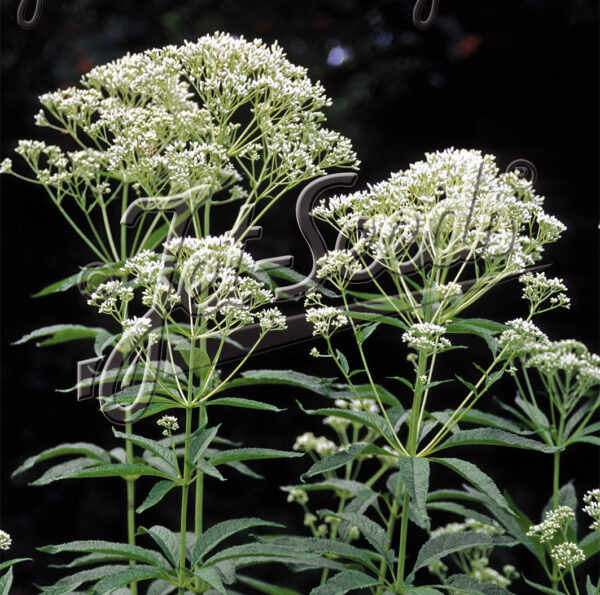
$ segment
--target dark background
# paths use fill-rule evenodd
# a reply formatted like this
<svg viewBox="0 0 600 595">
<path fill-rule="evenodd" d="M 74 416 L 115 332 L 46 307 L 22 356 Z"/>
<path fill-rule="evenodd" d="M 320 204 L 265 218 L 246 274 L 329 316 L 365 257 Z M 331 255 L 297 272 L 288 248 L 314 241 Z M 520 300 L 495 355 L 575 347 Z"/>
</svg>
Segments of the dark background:
<svg viewBox="0 0 600 595">
<path fill-rule="evenodd" d="M 547 250 L 545 263 L 554 263 L 549 272 L 563 278 L 570 290 L 572 309 L 545 315 L 538 323 L 553 339 L 576 337 L 598 353 L 598 270 L 598 9 L 595 0 L 442 0 L 435 26 L 426 32 L 415 28 L 411 19 L 413 0 L 199 1 L 195 2 L 62 0 L 47 2 L 39 25 L 32 30 L 19 29 L 16 20 L 17 1 L 2 3 L 2 158 L 10 156 L 19 138 L 40 138 L 41 130 L 32 125 L 39 93 L 74 83 L 93 66 L 132 52 L 198 37 L 219 30 L 282 44 L 292 61 L 307 67 L 312 80 L 320 79 L 334 102 L 328 112 L 329 126 L 352 138 L 362 164 L 358 186 L 378 181 L 431 151 L 452 146 L 478 149 L 495 154 L 502 169 L 515 158 L 528 158 L 538 167 L 537 191 L 547 197 L 545 208 L 569 226 L 561 241 Z M 29 297 L 47 284 L 70 275 L 93 259 L 44 194 L 33 186 L 2 175 L 2 495 L 0 527 L 13 535 L 10 557 L 34 557 L 34 561 L 16 566 L 14 593 L 35 593 L 32 583 L 47 584 L 58 576 L 47 565 L 57 561 L 33 548 L 80 538 L 124 540 L 122 482 L 109 480 L 69 481 L 38 488 L 25 485 L 34 475 L 10 480 L 10 472 L 27 457 L 59 442 L 86 440 L 112 446 L 110 427 L 92 402 L 77 403 L 74 394 L 55 394 L 54 389 L 74 385 L 77 359 L 94 355 L 87 341 L 38 349 L 32 344 L 13 346 L 9 344 L 37 327 L 64 322 L 103 324 L 75 290 L 41 299 Z M 253 466 L 269 475 L 265 481 L 248 481 L 232 474 L 225 484 L 210 483 L 206 503 L 208 524 L 234 516 L 260 516 L 287 523 L 291 531 L 303 531 L 300 508 L 288 505 L 277 486 L 294 483 L 309 461 L 302 460 Z M 295 436 L 307 430 L 323 432 L 319 422 L 300 413 L 294 399 L 299 397 L 310 407 L 320 402 L 299 390 L 263 389 L 238 396 L 260 396 L 289 409 L 288 414 L 249 413 L 224 416 L 223 435 L 257 446 L 291 448 Z M 480 450 L 468 453 L 536 520 L 551 491 L 550 457 L 516 451 Z M 307 266 L 306 250 L 293 220 L 293 195 L 264 224 L 264 237 L 256 254 L 294 253 L 301 268 Z M 564 456 L 562 483 L 574 477 L 579 496 L 598 483 L 598 451 L 591 447 L 576 447 Z M 499 287 L 470 313 L 502 321 L 525 313 L 517 282 Z M 251 367 L 292 368 L 309 373 L 330 372 L 309 356 L 306 344 L 257 357 Z M 404 354 L 398 352 L 397 338 L 382 335 L 378 352 L 371 351 L 382 375 L 393 375 L 404 368 Z M 176 526 L 177 500 L 174 496 L 160 512 L 145 512 L 139 523 Z M 507 551 L 498 556 L 495 568 L 509 561 L 530 577 L 541 579 L 528 554 Z M 499 386 L 494 395 L 507 402 L 515 395 L 510 383 Z M 287 585 L 290 575 L 282 568 L 264 574 Z M 445 395 L 440 407 L 451 407 L 458 395 Z M 412 554 L 425 537 L 414 530 Z M 528 592 L 522 581 L 513 585 L 517 593 Z M 452 373 L 454 364 L 466 365 L 450 359 L 443 366 Z M 340 64 L 331 64 L 335 55 L 347 58 Z M 143 498 L 149 488 L 142 483 L 139 490 Z M 295 587 L 309 591 L 300 578 Z M 484 349 L 476 356 L 485 363 Z"/>
</svg>

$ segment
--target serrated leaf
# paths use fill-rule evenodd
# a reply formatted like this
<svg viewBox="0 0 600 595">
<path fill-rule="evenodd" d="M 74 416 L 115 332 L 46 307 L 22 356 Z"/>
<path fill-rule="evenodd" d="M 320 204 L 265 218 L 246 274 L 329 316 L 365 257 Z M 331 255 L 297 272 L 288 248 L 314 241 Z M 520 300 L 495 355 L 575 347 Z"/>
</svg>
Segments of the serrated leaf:
<svg viewBox="0 0 600 595">
<path fill-rule="evenodd" d="M 473 334 L 484 339 L 492 351 L 493 349 L 493 336 L 505 330 L 507 326 L 490 320 L 479 318 L 464 319 L 456 318 L 446 328 L 446 332 L 452 334 Z"/>
<path fill-rule="evenodd" d="M 227 463 L 249 460 L 257 460 L 279 458 L 293 458 L 303 456 L 304 453 L 293 452 L 266 448 L 239 448 L 220 452 L 209 459 L 209 463 L 214 466 Z"/>
<path fill-rule="evenodd" d="M 300 489 L 308 491 L 330 490 L 334 490 L 338 496 L 347 495 L 349 494 L 354 496 L 363 491 L 368 489 L 366 485 L 358 481 L 333 478 L 322 481 L 309 484 L 305 484 L 290 486 L 283 486 L 281 489 L 285 491 L 289 491 L 293 489 Z"/>
<path fill-rule="evenodd" d="M 11 566 L 6 573 L 0 577 L 0 595 L 10 595 L 10 590 L 12 585 L 13 579 L 13 570 Z"/>
<path fill-rule="evenodd" d="M 139 582 L 141 580 L 147 580 L 153 578 L 157 578 L 160 574 L 157 569 L 150 566 L 144 566 L 138 565 L 122 571 L 115 573 L 104 578 L 97 582 L 93 591 L 100 593 L 109 593 L 119 587 Z"/>
<path fill-rule="evenodd" d="M 444 465 L 457 473 L 483 493 L 487 495 L 503 508 L 511 514 L 513 514 L 508 503 L 497 487 L 494 481 L 488 475 L 483 472 L 475 465 L 467 461 L 455 458 L 431 458 L 431 460 Z"/>
<path fill-rule="evenodd" d="M 354 460 L 358 455 L 375 454 L 381 454 L 389 457 L 390 453 L 372 444 L 356 443 L 349 446 L 347 450 L 339 451 L 313 464 L 308 471 L 301 476 L 301 482 L 306 478 L 339 468 Z"/>
<path fill-rule="evenodd" d="M 349 371 L 349 365 L 347 359 L 343 353 L 338 349 L 336 349 L 336 355 L 342 369 L 345 374 L 348 375 Z"/>
<path fill-rule="evenodd" d="M 325 584 L 311 590 L 310 595 L 343 595 L 351 591 L 380 585 L 379 580 L 357 570 L 344 570 L 330 578 Z"/>
<path fill-rule="evenodd" d="M 94 338 L 101 332 L 105 332 L 105 329 L 98 327 L 88 327 L 83 325 L 69 324 L 57 324 L 34 330 L 11 344 L 16 345 L 21 345 L 33 339 L 47 338 L 35 345 L 40 346 L 44 346 L 57 344 L 80 339 Z"/>
<path fill-rule="evenodd" d="M 427 527 L 429 524 L 429 518 L 426 505 L 429 483 L 430 466 L 429 461 L 425 458 L 400 456 L 398 459 L 398 469 L 405 488 L 409 494 L 417 516 L 424 520 Z"/>
<path fill-rule="evenodd" d="M 539 591 L 548 595 L 564 595 L 564 593 L 543 585 L 534 582 L 529 580 L 522 574 L 522 578 L 529 586 L 533 587 Z"/>
<path fill-rule="evenodd" d="M 179 562 L 180 550 L 179 537 L 177 536 L 170 530 L 165 527 L 159 525 L 155 525 L 149 529 L 142 527 L 138 528 L 138 534 L 148 534 L 155 542 L 172 565 L 173 567 L 177 567 Z"/>
<path fill-rule="evenodd" d="M 217 434 L 221 424 L 210 428 L 200 428 L 190 435 L 190 460 L 195 464 L 205 452 Z"/>
<path fill-rule="evenodd" d="M 115 430 L 113 426 L 113 433 L 115 437 L 124 439 L 154 454 L 166 462 L 168 466 L 172 471 L 175 477 L 177 477 L 177 464 L 173 451 L 164 447 L 157 441 L 130 433 L 126 433 Z"/>
<path fill-rule="evenodd" d="M 435 561 L 440 559 L 447 555 L 473 547 L 482 546 L 512 546 L 516 544 L 516 540 L 505 536 L 497 535 L 489 535 L 468 531 L 450 534 L 445 534 L 429 539 L 421 548 L 412 571 L 407 580 L 412 580 L 416 571 Z"/>
<path fill-rule="evenodd" d="M 286 411 L 285 410 L 270 404 L 250 399 L 230 397 L 224 397 L 222 398 L 218 398 L 208 401 L 207 405 L 219 405 L 260 410 L 276 412 Z"/>
<path fill-rule="evenodd" d="M 583 538 L 579 543 L 578 547 L 582 549 L 587 559 L 588 559 L 596 555 L 600 550 L 600 531 L 594 530 Z"/>
<path fill-rule="evenodd" d="M 327 514 L 346 521 L 358 527 L 361 533 L 365 538 L 381 555 L 385 556 L 386 551 L 387 539 L 385 530 L 377 523 L 362 514 L 350 512 L 338 512 L 326 511 Z"/>
<path fill-rule="evenodd" d="M 36 486 L 47 485 L 56 481 L 71 478 L 75 474 L 98 466 L 98 460 L 85 457 L 80 457 L 53 466 L 46 470 L 39 478 L 34 481 L 29 483 L 29 485 Z"/>
<path fill-rule="evenodd" d="M 11 478 L 31 468 L 38 463 L 56 457 L 71 454 L 82 454 L 99 461 L 110 462 L 110 457 L 106 450 L 92 443 L 79 442 L 77 443 L 65 443 L 45 450 L 38 454 L 28 458 L 11 474 Z"/>
<path fill-rule="evenodd" d="M 203 568 L 199 568 L 192 573 L 218 592 L 224 595 L 228 595 L 222 583 L 221 577 L 218 571 L 215 567 L 207 567 Z"/>
<path fill-rule="evenodd" d="M 479 428 L 468 430 L 461 430 L 455 433 L 444 442 L 430 452 L 434 452 L 454 446 L 473 445 L 486 445 L 505 446 L 546 453 L 552 453 L 562 449 L 561 448 L 552 446 L 495 428 Z"/>
<path fill-rule="evenodd" d="M 0 563 L 0 571 L 1 571 L 23 561 L 30 561 L 33 559 L 29 558 L 17 558 L 9 560 Z"/>
<path fill-rule="evenodd" d="M 531 433 L 530 431 L 523 430 L 520 426 L 510 420 L 497 415 L 481 411 L 474 408 L 472 408 L 460 417 L 463 423 L 472 423 L 481 426 L 487 426 L 499 429 L 518 434 Z"/>
<path fill-rule="evenodd" d="M 232 546 L 221 551 L 205 561 L 205 565 L 211 565 L 226 560 L 235 560 L 236 565 L 244 563 L 247 558 L 256 558 L 262 561 L 276 561 L 315 558 L 315 554 L 303 552 L 298 552 L 293 549 L 284 547 L 279 545 L 277 546 L 267 543 L 250 543 L 242 545 Z"/>
<path fill-rule="evenodd" d="M 69 593 L 73 593 L 75 589 L 86 582 L 99 580 L 106 576 L 111 575 L 117 572 L 130 568 L 130 565 L 113 565 L 100 566 L 84 570 L 62 578 L 52 586 L 42 587 L 44 594 L 51 595 L 61 595 Z"/>
<path fill-rule="evenodd" d="M 171 481 L 165 480 L 161 480 L 152 487 L 148 495 L 142 504 L 138 507 L 136 511 L 138 514 L 152 507 L 162 500 L 162 499 L 176 484 Z"/>
<path fill-rule="evenodd" d="M 229 389 L 241 386 L 247 386 L 273 384 L 281 384 L 305 389 L 324 396 L 328 396 L 331 392 L 332 379 L 323 378 L 300 373 L 292 370 L 250 370 L 242 373 L 242 377 L 234 379 L 226 384 L 225 388 Z"/>
<path fill-rule="evenodd" d="M 46 546 L 37 548 L 40 551 L 47 553 L 54 554 L 64 552 L 82 552 L 108 554 L 125 559 L 151 564 L 157 567 L 168 569 L 167 561 L 159 553 L 139 546 L 121 543 L 98 540 L 80 540 L 66 543 Z"/>
<path fill-rule="evenodd" d="M 194 466 L 200 471 L 206 475 L 213 477 L 222 481 L 226 480 L 224 476 L 220 472 L 218 469 L 202 458 L 194 463 Z"/>
<path fill-rule="evenodd" d="M 220 543 L 231 536 L 242 531 L 255 527 L 284 527 L 279 524 L 252 517 L 228 520 L 214 525 L 205 531 L 198 539 L 193 546 L 191 556 L 191 565 L 194 566 L 199 563 L 203 556 L 212 550 Z"/>
<path fill-rule="evenodd" d="M 86 468 L 79 470 L 63 473 L 51 480 L 54 481 L 65 479 L 82 478 L 107 477 L 124 477 L 141 475 L 162 477 L 166 479 L 170 479 L 169 475 L 151 466 L 142 464 L 118 464 L 108 464 L 96 465 L 90 468 Z M 40 482 L 42 478 L 31 483 L 31 485 L 45 485 Z"/>
</svg>

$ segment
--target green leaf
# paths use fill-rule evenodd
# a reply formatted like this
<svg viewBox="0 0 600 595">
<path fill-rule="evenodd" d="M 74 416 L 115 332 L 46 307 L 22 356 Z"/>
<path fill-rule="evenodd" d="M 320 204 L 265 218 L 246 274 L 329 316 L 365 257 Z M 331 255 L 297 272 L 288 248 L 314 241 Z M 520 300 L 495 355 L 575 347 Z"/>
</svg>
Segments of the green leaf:
<svg viewBox="0 0 600 595">
<path fill-rule="evenodd" d="M 484 339 L 492 351 L 493 349 L 493 344 L 492 340 L 493 336 L 508 328 L 507 326 L 490 320 L 479 318 L 463 319 L 459 318 L 455 318 L 453 322 L 446 327 L 446 332 L 452 334 L 473 334 Z"/>
<path fill-rule="evenodd" d="M 350 512 L 334 512 L 327 510 L 325 511 L 318 511 L 322 514 L 326 514 L 346 521 L 358 527 L 365 538 L 381 555 L 385 556 L 386 550 L 386 546 L 388 542 L 385 530 L 377 523 L 362 514 Z"/>
<path fill-rule="evenodd" d="M 363 491 L 370 489 L 364 484 L 357 481 L 332 478 L 334 479 L 327 479 L 323 481 L 309 484 L 303 484 L 291 486 L 283 486 L 281 489 L 285 491 L 289 491 L 293 489 L 301 489 L 307 491 L 334 490 L 339 497 L 348 496 L 354 496 Z"/>
<path fill-rule="evenodd" d="M 234 379 L 228 383 L 224 388 L 228 389 L 243 386 L 274 384 L 279 384 L 297 387 L 308 390 L 323 396 L 330 396 L 333 379 L 323 378 L 300 373 L 292 370 L 250 370 L 242 373 L 242 377 Z"/>
<path fill-rule="evenodd" d="M 115 437 L 124 439 L 154 454 L 167 463 L 168 467 L 172 470 L 175 479 L 178 475 L 177 464 L 173 451 L 161 445 L 161 444 L 154 440 L 130 433 L 126 433 L 115 430 L 113 426 L 113 433 Z"/>
<path fill-rule="evenodd" d="M 427 512 L 426 503 L 429 486 L 429 480 L 430 468 L 429 461 L 425 458 L 401 456 L 398 459 L 398 467 L 401 478 L 405 488 L 409 494 L 417 516 L 424 521 L 422 526 L 429 527 L 429 517 Z"/>
<path fill-rule="evenodd" d="M 598 595 L 598 593 L 600 589 L 600 582 L 599 582 L 597 587 L 594 586 L 592 582 L 590 575 L 589 574 L 586 578 L 586 595 Z"/>
<path fill-rule="evenodd" d="M 336 355 L 340 363 L 340 365 L 343 371 L 347 376 L 349 372 L 349 365 L 347 359 L 343 353 L 338 349 L 336 349 Z"/>
<path fill-rule="evenodd" d="M 17 558 L 9 560 L 8 560 L 2 563 L 0 563 L 0 571 L 1 571 L 23 561 L 30 561 L 33 559 L 29 558 Z"/>
<path fill-rule="evenodd" d="M 220 472 L 218 469 L 202 458 L 194 463 L 194 466 L 200 471 L 206 475 L 213 477 L 222 481 L 226 480 L 224 476 Z"/>
<path fill-rule="evenodd" d="M 161 480 L 152 487 L 148 495 L 142 504 L 138 507 L 136 511 L 138 514 L 150 508 L 160 502 L 165 495 L 176 485 L 174 482 L 166 480 Z"/>
<path fill-rule="evenodd" d="M 47 286 L 32 296 L 35 298 L 66 291 L 71 288 L 76 286 L 87 280 L 90 276 L 94 277 L 94 286 L 96 287 L 101 283 L 113 276 L 115 272 L 124 264 L 124 260 L 114 263 L 106 264 L 96 267 L 84 268 L 79 272 L 66 278 L 53 283 Z M 100 280 L 99 276 L 103 271 L 106 279 Z"/>
<path fill-rule="evenodd" d="M 310 559 L 316 557 L 315 554 L 304 552 L 299 552 L 291 548 L 286 548 L 280 545 L 275 545 L 268 543 L 251 543 L 229 547 L 223 550 L 214 555 L 204 562 L 209 565 L 226 560 L 235 560 L 236 565 L 247 558 L 257 558 L 263 561 L 276 561 L 302 559 Z"/>
<path fill-rule="evenodd" d="M 214 439 L 219 429 L 221 424 L 218 425 L 211 428 L 201 427 L 190 435 L 190 460 L 195 464 L 205 452 L 208 447 Z"/>
<path fill-rule="evenodd" d="M 68 576 L 62 578 L 51 587 L 42 587 L 44 594 L 51 595 L 61 595 L 69 593 L 73 593 L 75 589 L 86 582 L 99 580 L 106 576 L 114 574 L 116 572 L 128 569 L 130 565 L 112 565 L 101 566 L 83 570 Z"/>
<path fill-rule="evenodd" d="M 529 580 L 523 575 L 521 577 L 529 586 L 533 587 L 539 591 L 548 595 L 564 595 L 563 591 L 558 591 L 549 587 L 544 586 Z"/>
<path fill-rule="evenodd" d="M 81 339 L 94 338 L 101 332 L 105 332 L 105 329 L 98 327 L 88 327 L 83 325 L 67 324 L 57 324 L 35 330 L 25 335 L 20 339 L 11 344 L 16 345 L 23 344 L 33 339 L 45 337 L 50 337 L 40 342 L 36 343 L 37 346 L 46 346 Z"/>
<path fill-rule="evenodd" d="M 379 580 L 361 572 L 356 570 L 344 570 L 330 578 L 325 584 L 311 590 L 310 595 L 342 595 L 351 591 L 380 585 Z"/>
<path fill-rule="evenodd" d="M 194 544 L 191 555 L 191 563 L 192 567 L 199 563 L 205 554 L 211 551 L 220 543 L 231 536 L 242 531 L 255 527 L 284 527 L 283 525 L 252 517 L 247 518 L 231 519 L 217 524 L 204 531 Z"/>
<path fill-rule="evenodd" d="M 295 452 L 264 448 L 238 448 L 220 452 L 209 459 L 209 463 L 215 466 L 226 463 L 248 460 L 254 460 L 280 458 L 293 458 L 303 456 L 304 453 Z"/>
<path fill-rule="evenodd" d="M 251 587 L 262 593 L 269 595 L 301 595 L 300 593 L 294 590 L 279 586 L 272 585 L 254 578 L 238 575 L 237 578 L 238 581 Z"/>
<path fill-rule="evenodd" d="M 39 486 L 43 485 L 47 485 L 56 481 L 71 478 L 72 474 L 84 471 L 98 466 L 98 460 L 85 457 L 79 457 L 53 466 L 48 469 L 36 480 L 28 484 L 31 485 Z"/>
<path fill-rule="evenodd" d="M 0 595 L 10 595 L 10 590 L 12 585 L 13 579 L 13 570 L 11 566 L 8 571 L 0 578 Z"/>
<path fill-rule="evenodd" d="M 442 464 L 451 469 L 461 476 L 479 490 L 490 497 L 500 506 L 511 514 L 513 514 L 508 503 L 497 487 L 492 479 L 475 465 L 467 461 L 454 458 L 431 458 L 431 460 Z"/>
<path fill-rule="evenodd" d="M 367 552 L 357 547 L 338 540 L 322 539 L 310 537 L 280 536 L 276 537 L 258 538 L 262 541 L 266 541 L 269 543 L 277 544 L 294 549 L 298 551 L 306 551 L 320 555 L 331 554 L 338 556 L 343 557 L 363 565 L 377 574 L 379 568 L 373 563 L 372 558 L 380 558 L 371 551 Z"/>
<path fill-rule="evenodd" d="M 106 450 L 92 443 L 79 442 L 77 443 L 67 443 L 55 446 L 29 458 L 11 474 L 11 478 L 31 468 L 38 463 L 56 457 L 71 454 L 83 454 L 90 458 L 95 459 L 101 462 L 110 462 L 110 457 Z"/>
<path fill-rule="evenodd" d="M 574 486 L 572 481 L 570 481 L 560 488 L 558 494 L 558 502 L 559 506 L 567 506 L 576 511 L 578 507 L 578 501 Z M 576 514 L 574 519 L 568 521 L 567 528 L 567 541 L 577 542 L 577 518 Z M 553 501 L 553 497 L 550 497 L 543 509 L 542 516 L 548 511 L 554 508 Z"/>
<path fill-rule="evenodd" d="M 396 318 L 375 313 L 351 311 L 345 310 L 342 313 L 350 318 L 384 324 L 407 330 L 407 326 L 402 322 Z"/>
<path fill-rule="evenodd" d="M 389 457 L 390 453 L 372 444 L 356 443 L 350 445 L 347 450 L 339 451 L 313 464 L 308 471 L 301 476 L 301 481 L 309 477 L 331 471 L 341 467 L 352 461 L 359 455 L 374 454 L 381 454 Z"/>
<path fill-rule="evenodd" d="M 137 532 L 139 534 L 148 534 L 155 542 L 172 565 L 173 567 L 177 567 L 179 563 L 180 551 L 179 537 L 175 535 L 172 531 L 160 525 L 156 525 L 148 529 L 140 526 Z"/>
<path fill-rule="evenodd" d="M 583 538 L 578 545 L 583 551 L 587 559 L 588 559 L 596 555 L 600 550 L 600 532 L 595 530 L 594 530 Z"/>
<path fill-rule="evenodd" d="M 91 468 L 84 468 L 80 470 L 67 471 L 52 478 L 51 481 L 55 481 L 65 479 L 103 477 L 123 477 L 144 475 L 162 477 L 166 479 L 170 479 L 169 475 L 148 465 L 142 464 L 104 464 L 98 465 Z M 31 485 L 44 485 L 51 482 L 43 477 L 31 483 Z"/>
<path fill-rule="evenodd" d="M 510 420 L 497 415 L 484 412 L 474 408 L 472 408 L 460 417 L 463 423 L 472 423 L 481 426 L 486 426 L 495 428 L 518 434 L 531 433 L 531 432 L 523 430 L 519 425 Z"/>
<path fill-rule="evenodd" d="M 481 595 L 509 595 L 510 591 L 503 587 L 495 584 L 480 582 L 471 576 L 462 574 L 449 577 L 448 584 L 453 588 L 452 592 L 458 592 L 466 594 Z"/>
<path fill-rule="evenodd" d="M 381 322 L 377 322 L 361 327 L 358 331 L 358 339 L 361 344 L 365 342 L 378 327 Z"/>
<path fill-rule="evenodd" d="M 139 546 L 121 543 L 96 540 L 85 540 L 81 541 L 75 541 L 62 544 L 52 545 L 36 548 L 40 551 L 47 553 L 54 554 L 64 552 L 82 552 L 108 554 L 124 559 L 133 560 L 146 563 L 167 570 L 169 568 L 166 560 L 157 552 L 143 548 Z"/>
<path fill-rule="evenodd" d="M 149 566 L 142 566 L 138 565 L 122 571 L 115 573 L 104 578 L 97 582 L 93 591 L 100 593 L 108 593 L 120 587 L 141 581 L 159 577 L 160 575 L 156 568 Z"/>
<path fill-rule="evenodd" d="M 285 411 L 285 409 L 280 408 L 268 403 L 244 398 L 226 397 L 220 398 L 209 400 L 207 405 L 220 405 L 240 408 L 244 408 L 277 412 Z"/>
<path fill-rule="evenodd" d="M 464 518 L 471 518 L 486 524 L 493 524 L 493 520 L 492 518 L 477 511 L 471 508 L 466 507 L 456 502 L 444 501 L 435 501 L 429 503 L 427 507 L 432 510 L 438 510 L 452 513 Z"/>
<path fill-rule="evenodd" d="M 495 428 L 479 428 L 468 430 L 462 430 L 455 433 L 448 439 L 430 452 L 434 452 L 454 446 L 473 445 L 491 445 L 512 447 L 546 453 L 552 453 L 562 449 L 561 448 L 552 446 Z"/>
<path fill-rule="evenodd" d="M 420 550 L 413 569 L 407 580 L 412 580 L 416 571 L 439 559 L 450 554 L 470 548 L 480 546 L 512 546 L 516 544 L 516 540 L 505 536 L 497 535 L 489 535 L 468 531 L 450 534 L 444 534 L 437 537 L 431 538 L 424 544 Z"/>
<path fill-rule="evenodd" d="M 216 590 L 223 595 L 228 595 L 222 583 L 220 575 L 218 571 L 215 567 L 204 567 L 206 568 L 201 568 L 194 571 L 194 575 L 201 579 L 211 587 Z"/>
</svg>

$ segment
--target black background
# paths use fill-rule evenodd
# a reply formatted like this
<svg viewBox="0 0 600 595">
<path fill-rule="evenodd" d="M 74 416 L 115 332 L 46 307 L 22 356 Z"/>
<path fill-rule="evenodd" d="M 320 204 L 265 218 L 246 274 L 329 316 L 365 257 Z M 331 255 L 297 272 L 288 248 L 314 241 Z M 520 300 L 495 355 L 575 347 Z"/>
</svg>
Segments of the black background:
<svg viewBox="0 0 600 595">
<path fill-rule="evenodd" d="M 515 158 L 531 159 L 538 171 L 537 190 L 546 197 L 545 209 L 567 224 L 568 232 L 545 254 L 553 275 L 563 277 L 570 290 L 572 309 L 546 314 L 538 323 L 554 339 L 575 337 L 598 353 L 598 9 L 594 0 L 466 0 L 442 1 L 434 28 L 418 31 L 411 22 L 412 1 L 206 1 L 200 2 L 63 0 L 46 4 L 38 27 L 22 31 L 16 21 L 17 1 L 2 3 L 2 158 L 10 156 L 19 138 L 39 138 L 42 131 L 32 124 L 39 94 L 74 82 L 91 67 L 131 52 L 194 38 L 219 30 L 282 44 L 292 61 L 307 67 L 312 80 L 320 79 L 335 103 L 327 112 L 330 126 L 351 138 L 362 162 L 358 187 L 384 178 L 430 151 L 452 146 L 478 149 L 495 154 L 502 169 Z M 70 275 L 93 259 L 44 194 L 33 186 L 2 175 L 2 498 L 0 527 L 13 535 L 10 557 L 34 557 L 34 561 L 16 566 L 14 593 L 35 593 L 33 583 L 48 584 L 58 575 L 47 567 L 52 557 L 35 551 L 36 546 L 83 538 L 125 540 L 122 506 L 124 489 L 120 481 L 98 480 L 60 482 L 39 489 L 25 485 L 34 475 L 10 480 L 10 472 L 28 456 L 59 442 L 86 440 L 112 446 L 110 427 L 92 402 L 77 403 L 74 394 L 55 394 L 54 389 L 74 385 L 77 359 L 93 355 L 89 341 L 38 349 L 32 344 L 13 346 L 9 344 L 39 326 L 65 322 L 103 324 L 75 290 L 40 299 L 29 297 L 47 284 Z M 287 523 L 291 531 L 303 531 L 301 510 L 287 504 L 278 486 L 295 482 L 309 462 L 303 460 L 254 466 L 269 479 L 251 482 L 232 475 L 226 484 L 210 483 L 206 503 L 208 524 L 231 517 L 256 515 Z M 290 448 L 296 435 L 308 430 L 321 432 L 320 423 L 299 412 L 295 397 L 311 407 L 320 402 L 296 389 L 261 389 L 238 396 L 260 396 L 288 409 L 287 414 L 251 413 L 222 415 L 224 435 L 252 446 Z M 514 451 L 480 450 L 467 453 L 536 520 L 551 491 L 550 457 Z M 294 253 L 301 269 L 307 265 L 307 251 L 292 219 L 295 194 L 285 198 L 264 223 L 264 239 L 255 246 L 257 256 Z M 572 449 L 564 457 L 562 483 L 575 477 L 578 495 L 598 483 L 598 452 L 592 446 Z M 517 282 L 499 287 L 470 313 L 502 321 L 525 313 Z M 292 368 L 309 373 L 330 372 L 309 356 L 306 343 L 254 358 L 252 367 Z M 382 375 L 396 375 L 406 366 L 396 338 L 385 334 L 371 353 Z M 139 523 L 175 526 L 178 503 L 174 496 L 160 512 L 145 512 Z M 510 561 L 532 578 L 541 578 L 528 554 L 505 551 L 494 566 Z M 326 63 L 330 49 L 339 45 L 349 51 L 351 58 L 337 67 Z M 515 389 L 507 382 L 493 392 L 500 400 L 512 400 Z M 285 585 L 292 579 L 280 567 L 267 574 Z M 448 359 L 444 370 L 465 369 L 465 361 Z M 415 529 L 411 554 L 425 538 Z M 459 395 L 447 394 L 441 407 L 452 406 Z M 527 587 L 517 582 L 515 591 L 526 594 Z M 295 588 L 309 590 L 300 578 Z M 485 350 L 475 355 L 485 363 Z M 438 475 L 436 484 L 451 479 Z M 140 494 L 150 489 L 141 483 Z"/>
</svg>

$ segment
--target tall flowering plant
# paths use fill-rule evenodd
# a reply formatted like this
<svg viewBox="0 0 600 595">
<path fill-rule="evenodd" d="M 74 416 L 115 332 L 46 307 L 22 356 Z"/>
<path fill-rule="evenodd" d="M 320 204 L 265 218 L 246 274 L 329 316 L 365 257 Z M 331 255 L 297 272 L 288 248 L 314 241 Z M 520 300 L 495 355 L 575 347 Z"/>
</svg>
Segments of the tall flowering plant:
<svg viewBox="0 0 600 595">
<path fill-rule="evenodd" d="M 15 171 L 10 160 L 2 161 L 2 171 L 41 185 L 98 261 L 39 293 L 48 294 L 83 286 L 89 304 L 111 319 L 115 329 L 66 324 L 35 330 L 19 342 L 41 337 L 46 344 L 92 336 L 104 368 L 78 382 L 77 390 L 95 389 L 104 415 L 121 427 L 112 430 L 123 446 L 110 449 L 86 442 L 55 446 L 24 461 L 16 475 L 57 457 L 70 457 L 46 469 L 32 484 L 41 485 L 68 478 L 122 477 L 126 484 L 127 542 L 78 541 L 39 548 L 46 553 L 76 552 L 68 567 L 73 571 L 43 593 L 238 593 L 240 587 L 277 595 L 300 595 L 290 587 L 294 571 L 309 571 L 316 580 L 310 595 L 418 593 L 505 594 L 521 579 L 530 589 L 550 594 L 598 592 L 598 578 L 578 569 L 600 550 L 600 496 L 597 489 L 583 495 L 583 512 L 592 517 L 591 532 L 578 531 L 575 487 L 561 480 L 561 456 L 574 443 L 598 444 L 600 358 L 574 339 L 553 341 L 532 321 L 546 311 L 570 305 L 563 282 L 535 270 L 546 245 L 557 241 L 566 227 L 546 211 L 532 184 L 515 173 L 501 173 L 493 156 L 467 150 L 439 151 L 363 191 L 324 199 L 310 207 L 313 223 L 333 227 L 338 239 L 315 263 L 316 278 L 304 296 L 304 317 L 319 343 L 310 353 L 330 364 L 336 380 L 289 370 L 245 370 L 248 360 L 271 333 L 285 333 L 288 322 L 278 307 L 268 263 L 254 260 L 243 244 L 266 211 L 289 190 L 335 167 L 359 167 L 348 140 L 323 127 L 326 96 L 278 47 L 217 34 L 192 43 L 134 54 L 90 71 L 77 87 L 43 95 L 37 123 L 67 135 L 74 150 L 23 140 L 17 148 L 34 177 Z M 210 480 L 223 480 L 231 469 L 256 478 L 247 461 L 299 457 L 306 452 L 313 462 L 295 485 L 283 486 L 289 501 L 301 505 L 308 535 L 266 534 L 243 537 L 242 531 L 282 527 L 266 519 L 243 517 L 204 526 L 204 496 Z M 226 394 L 229 390 L 264 383 L 307 389 L 327 400 L 308 414 L 322 417 L 328 436 L 306 431 L 279 449 L 235 446 L 209 424 L 210 407 L 235 407 L 280 412 L 273 404 Z M 467 458 L 470 449 L 490 446 L 524 449 L 553 459 L 548 501 L 536 525 L 488 473 Z M 527 314 L 502 322 L 468 316 L 468 308 L 515 276 L 522 285 Z M 447 379 L 442 371 L 467 334 L 486 343 L 490 356 Z M 536 583 L 509 563 L 500 568 L 493 559 L 500 548 L 518 548 L 538 562 L 547 584 Z M 140 525 L 144 512 L 177 498 L 179 526 Z M 393 335 L 396 360 L 389 376 L 378 378 L 376 339 L 386 330 Z M 280 586 L 266 583 L 244 568 L 274 561 L 288 567 Z M 503 378 L 515 383 L 516 400 L 499 399 L 502 415 L 485 406 Z M 134 433 L 133 421 L 154 418 L 153 435 Z M 233 368 L 223 366 L 244 335 L 245 345 Z M 227 232 L 214 234 L 215 214 L 230 218 Z M 450 473 L 467 482 L 459 489 L 445 484 Z M 142 500 L 136 487 L 139 480 L 151 482 Z M 11 569 L 0 580 L 6 590 L 13 579 Z M 10 547 L 10 536 L 1 532 L 0 549 Z M 438 521 L 448 515 L 459 518 L 452 523 Z"/>
</svg>

